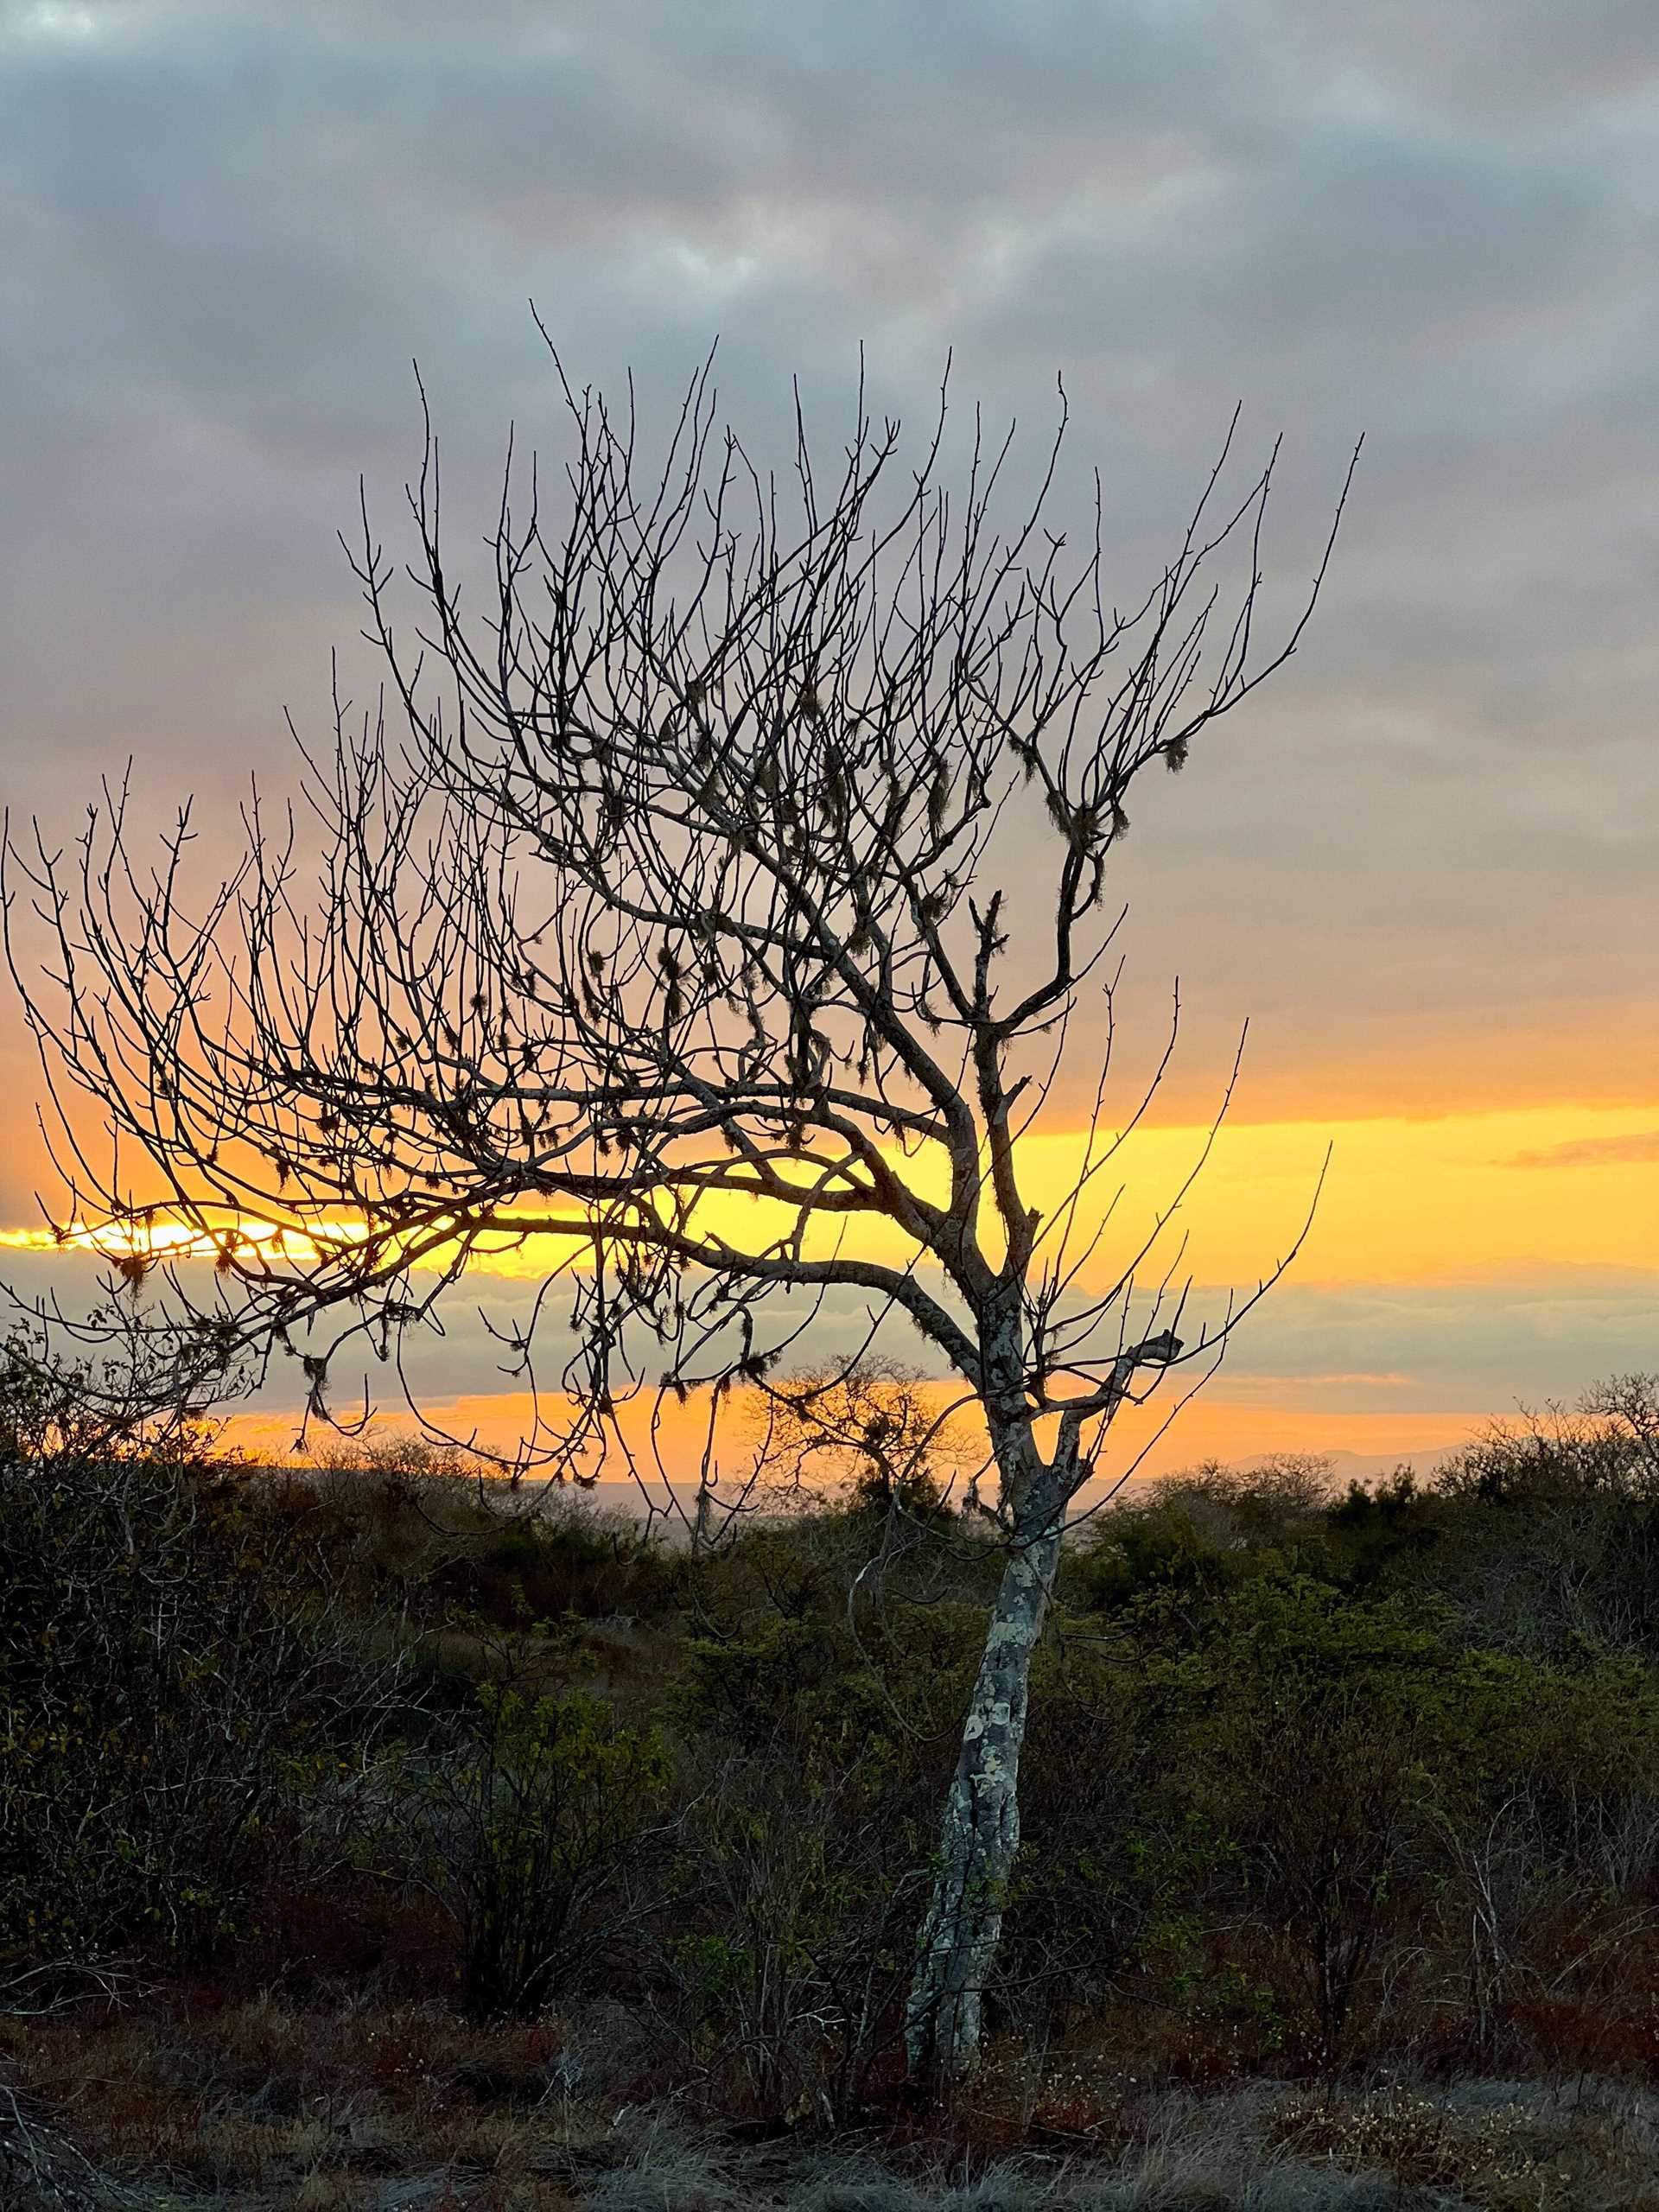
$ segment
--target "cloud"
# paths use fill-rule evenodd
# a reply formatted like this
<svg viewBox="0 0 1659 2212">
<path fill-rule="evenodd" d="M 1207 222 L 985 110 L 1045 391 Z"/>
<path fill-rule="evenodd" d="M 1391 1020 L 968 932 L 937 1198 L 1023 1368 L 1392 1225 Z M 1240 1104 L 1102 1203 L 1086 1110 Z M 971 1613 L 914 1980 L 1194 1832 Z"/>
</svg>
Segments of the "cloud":
<svg viewBox="0 0 1659 2212">
<path fill-rule="evenodd" d="M 1220 1370 L 1197 1400 L 1208 1448 L 1231 1453 L 1226 1426 L 1236 1415 L 1253 1449 L 1272 1449 L 1274 1421 L 1304 1442 L 1316 1432 L 1340 1442 L 1349 1422 L 1379 1452 L 1452 1441 L 1471 1421 L 1552 1400 L 1570 1401 L 1602 1377 L 1658 1365 L 1659 1272 L 1585 1268 L 1480 1275 L 1464 1281 L 1278 1285 L 1232 1339 Z M 474 1276 L 447 1306 L 443 1333 L 412 1337 L 407 1348 L 409 1376 L 419 1403 L 512 1396 L 524 1382 L 504 1367 L 502 1339 L 528 1320 L 537 1286 Z M 56 1296 L 71 1313 L 94 1303 L 100 1268 L 86 1255 L 0 1255 L 0 1279 L 26 1301 Z M 868 1303 L 861 1293 L 830 1292 L 800 1357 L 852 1357 L 868 1338 Z M 361 1404 L 365 1391 L 380 1411 L 397 1414 L 404 1403 L 396 1373 L 360 1355 L 342 1354 L 332 1379 L 339 1405 Z M 276 1357 L 252 1410 L 275 1418 L 297 1415 L 306 1393 L 296 1363 Z M 905 1363 L 933 1370 L 936 1359 L 906 1322 L 887 1322 L 876 1348 Z M 550 1313 L 538 1341 L 537 1375 L 543 1389 L 553 1389 L 569 1344 Z"/>
<path fill-rule="evenodd" d="M 631 359 L 651 415 L 719 329 L 722 399 L 761 448 L 785 457 L 791 368 L 820 422 L 839 423 L 862 340 L 876 406 L 923 413 L 953 343 L 960 391 L 1039 428 L 1061 367 L 1074 401 L 1076 485 L 1102 465 L 1115 587 L 1142 585 L 1238 398 L 1252 456 L 1288 428 L 1269 589 L 1300 588 L 1352 437 L 1370 441 L 1329 594 L 1294 667 L 1137 814 L 1118 886 L 1136 902 L 1128 950 L 1154 987 L 1183 974 L 1200 1065 L 1247 1012 L 1256 1016 L 1250 1082 L 1277 1103 L 1376 1110 L 1539 1096 L 1659 1097 L 1650 825 L 1659 815 L 1659 749 L 1651 743 L 1659 357 L 1659 21 L 1641 0 L 1497 0 L 1475 11 L 1418 0 L 1036 0 L 1026 8 L 869 0 L 820 10 L 731 0 L 620 7 L 424 0 L 66 0 L 0 10 L 0 288 L 8 436 L 0 469 L 0 771 L 8 803 L 68 831 L 98 777 L 137 755 L 138 811 L 157 820 L 196 787 L 209 844 L 251 769 L 279 791 L 293 779 L 280 709 L 316 728 L 337 640 L 354 683 L 374 682 L 334 532 L 353 523 L 359 470 L 397 552 L 398 491 L 417 433 L 409 359 L 421 357 L 446 443 L 457 536 L 482 522 L 507 424 L 550 437 L 548 379 L 524 304 L 534 294 L 582 377 L 614 384 Z M 15 1215 L 32 1176 L 17 1147 L 0 1194 Z M 32 1095 L 35 1075 L 1 1036 L 4 1079 Z"/>
<path fill-rule="evenodd" d="M 1632 1135 L 1607 1136 L 1566 1142 L 1542 1149 L 1516 1154 L 1510 1164 L 1521 1168 L 1557 1168 L 1590 1166 L 1620 1166 L 1659 1162 L 1659 1130 Z"/>
</svg>

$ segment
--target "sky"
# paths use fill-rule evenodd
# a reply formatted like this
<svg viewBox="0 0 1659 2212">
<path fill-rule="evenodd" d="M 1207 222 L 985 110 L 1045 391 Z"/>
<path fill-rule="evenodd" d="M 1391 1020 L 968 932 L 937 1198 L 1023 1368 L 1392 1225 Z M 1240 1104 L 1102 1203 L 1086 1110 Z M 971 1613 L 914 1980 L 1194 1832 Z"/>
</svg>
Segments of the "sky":
<svg viewBox="0 0 1659 2212">
<path fill-rule="evenodd" d="M 331 646 L 366 670 L 343 553 L 362 479 L 395 546 L 400 486 L 418 458 L 417 359 L 458 488 L 482 525 L 506 432 L 555 435 L 532 298 L 580 379 L 613 388 L 631 365 L 648 411 L 663 409 L 715 337 L 721 412 L 782 459 L 793 374 L 816 420 L 844 415 L 861 345 L 876 404 L 925 418 L 950 350 L 955 394 L 1041 434 L 1065 375 L 1077 470 L 1102 469 L 1110 565 L 1128 589 L 1154 574 L 1236 405 L 1248 453 L 1286 437 L 1267 563 L 1276 588 L 1305 585 L 1354 440 L 1366 447 L 1325 599 L 1295 662 L 1139 806 L 1120 875 L 1135 1012 L 1150 1049 L 1176 974 L 1189 1017 L 1144 1158 L 1154 1179 L 1206 1121 L 1247 1016 L 1245 1078 L 1193 1221 L 1213 1278 L 1252 1281 L 1293 1234 L 1327 1141 L 1333 1160 L 1313 1233 L 1160 1453 L 1329 1448 L 1376 1456 L 1452 1444 L 1478 1421 L 1659 1360 L 1659 19 L 1650 4 L 1444 0 L 1058 0 L 452 6 L 357 0 L 0 0 L 0 797 L 60 839 L 130 756 L 141 820 L 200 796 L 204 866 L 228 845 L 246 779 L 292 787 L 285 707 L 302 730 L 324 727 Z M 0 1220 L 14 1284 L 81 1278 L 23 1246 L 42 1169 L 30 1122 L 39 1078 L 10 1007 L 0 1009 Z M 461 1311 L 429 1369 L 434 1396 L 505 1431 L 516 1416 L 474 1313 Z M 504 1275 L 474 1286 L 486 1310 L 528 1294 Z"/>
</svg>

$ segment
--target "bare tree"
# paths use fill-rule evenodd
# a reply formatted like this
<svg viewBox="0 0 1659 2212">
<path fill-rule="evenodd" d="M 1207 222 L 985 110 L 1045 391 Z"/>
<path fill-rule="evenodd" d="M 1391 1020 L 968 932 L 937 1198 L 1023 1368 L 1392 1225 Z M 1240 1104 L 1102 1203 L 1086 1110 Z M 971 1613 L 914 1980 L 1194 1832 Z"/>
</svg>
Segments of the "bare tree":
<svg viewBox="0 0 1659 2212">
<path fill-rule="evenodd" d="M 960 1411 L 939 1406 L 939 1386 L 921 1370 L 873 1353 L 854 1361 L 820 1361 L 766 1385 L 753 1410 L 755 1464 L 767 1496 L 805 1499 L 835 1493 L 855 1504 L 929 1512 L 944 1508 L 958 1482 L 982 1466 L 984 1449 Z"/>
<path fill-rule="evenodd" d="M 392 1362 L 481 1252 L 527 1244 L 550 1255 L 534 1320 L 503 1338 L 504 1365 L 537 1394 L 524 1461 L 587 1480 L 618 1455 L 644 1474 L 658 1446 L 624 1402 L 706 1392 L 710 1429 L 732 1385 L 765 1376 L 835 1291 L 908 1319 L 983 1418 L 995 1478 L 982 1507 L 1007 1554 L 949 1798 L 908 2018 L 912 2068 L 930 2084 L 970 2065 L 1020 1830 L 1016 1788 L 1028 1683 L 1068 1509 L 1118 1411 L 1179 1360 L 1208 1359 L 1261 1286 L 1183 1347 L 1179 1261 L 1156 1237 L 1105 1268 L 1092 1203 L 1146 1097 L 1111 1130 L 1103 1105 L 1113 1027 L 1107 878 L 1137 775 L 1167 767 L 1295 650 L 1330 558 L 1270 648 L 1256 638 L 1260 541 L 1274 461 L 1224 505 L 1224 449 L 1173 556 L 1141 603 L 1122 614 L 1105 594 L 1098 479 L 1081 550 L 1051 529 L 1066 407 L 1011 528 L 998 524 L 1013 441 L 972 435 L 952 491 L 943 460 L 946 395 L 922 447 L 901 462 L 899 424 L 856 410 L 847 444 L 822 475 L 802 426 L 781 484 L 717 423 L 709 363 L 691 381 L 659 467 L 643 463 L 635 414 L 571 386 L 551 345 L 570 450 L 554 501 L 509 453 L 480 607 L 445 563 L 436 441 L 408 494 L 422 611 L 411 632 L 393 626 L 394 572 L 365 517 L 353 564 L 391 681 L 365 715 L 336 695 L 333 746 L 305 754 L 311 831 L 251 800 L 243 861 L 200 908 L 188 906 L 187 807 L 153 869 L 135 857 L 124 791 L 106 793 L 72 855 L 12 849 L 10 899 L 26 894 L 50 931 L 49 985 L 12 956 L 59 1106 L 74 1217 L 115 1224 L 131 1278 L 170 1247 L 212 1257 L 210 1297 L 179 1272 L 151 1325 L 194 1351 L 303 1359 L 312 1415 L 327 1415 L 330 1372 L 355 1344 Z M 1089 1056 L 1094 1109 L 1073 1189 L 1045 1218 L 1021 1186 L 1020 1140 L 1054 1090 L 1076 1029 Z M 556 1373 L 537 1366 L 556 1285 L 571 1297 Z M 117 1135 L 115 1163 L 92 1158 L 87 1100 Z"/>
</svg>

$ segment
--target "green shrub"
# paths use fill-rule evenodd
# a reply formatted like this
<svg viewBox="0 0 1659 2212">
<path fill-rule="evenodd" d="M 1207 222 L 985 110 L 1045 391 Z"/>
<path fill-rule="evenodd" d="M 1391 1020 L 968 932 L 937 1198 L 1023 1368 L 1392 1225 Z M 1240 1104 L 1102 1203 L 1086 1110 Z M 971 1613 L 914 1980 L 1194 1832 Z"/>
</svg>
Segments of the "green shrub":
<svg viewBox="0 0 1659 2212">
<path fill-rule="evenodd" d="M 620 1613 L 658 1614 L 673 1600 L 673 1571 L 660 1546 L 619 1516 L 613 1521 L 571 1505 L 553 1512 L 524 1510 L 509 1516 L 503 1506 L 493 1502 L 480 1509 L 479 1531 L 471 1542 L 440 1565 L 433 1578 L 435 1592 L 499 1629 L 574 1618 L 594 1619 Z"/>
<path fill-rule="evenodd" d="M 1196 1901 L 1213 1921 L 1247 1912 L 1279 1949 L 1285 2008 L 1306 2018 L 1313 2043 L 1327 2060 L 1341 2050 L 1372 1973 L 1392 1945 L 1414 1953 L 1447 1888 L 1467 1875 L 1475 1844 L 1526 1820 L 1535 1878 L 1585 1910 L 1647 1872 L 1637 1849 L 1610 1857 L 1609 1840 L 1659 1834 L 1659 1690 L 1641 1667 L 1586 1652 L 1570 1667 L 1468 1648 L 1448 1607 L 1348 1594 L 1303 1575 L 1239 1584 L 1178 1647 L 1164 1641 L 1172 1603 L 1147 1601 L 1135 1624 L 1147 1646 L 1135 1701 L 1148 1709 L 1132 1724 L 1154 1746 L 1161 1779 L 1148 1791 L 1148 1804 L 1198 1821 L 1226 1847 L 1214 1863 L 1220 1882 Z"/>
<path fill-rule="evenodd" d="M 915 1937 L 931 1877 L 936 1809 L 917 1770 L 878 1754 L 868 1770 L 803 1758 L 798 1747 L 782 1744 L 722 1756 L 713 1743 L 698 1746 L 699 1785 L 686 1827 L 682 1898 L 666 1947 L 671 2023 L 697 2063 L 720 2076 L 739 2107 L 756 2115 L 835 2125 L 851 2120 L 868 2091 L 873 2069 L 899 2050 Z"/>
<path fill-rule="evenodd" d="M 228 1932 L 277 1830 L 290 1824 L 374 1735 L 398 1672 L 397 1660 L 332 1607 L 327 1561 L 250 1506 L 240 1486 L 205 1456 L 202 1439 L 181 1425 L 161 1437 L 107 1427 L 78 1403 L 78 1377 L 42 1367 L 16 1345 L 0 1359 L 0 1554 L 5 1565 L 5 1602 L 0 1615 L 0 1942 L 29 1956 L 84 1961 L 134 1950 L 200 1959 Z"/>
<path fill-rule="evenodd" d="M 693 1642 L 670 1707 L 699 1783 L 685 1829 L 682 1910 L 669 1947 L 671 2019 L 697 2062 L 733 2082 L 751 2113 L 839 2124 L 855 2114 L 877 2069 L 897 2063 L 915 1939 L 931 1876 L 939 1810 L 984 1620 L 973 1606 L 893 1603 L 851 1625 L 845 1608 L 796 1607 L 799 1583 L 784 1579 L 791 1554 L 782 1534 L 775 1546 L 754 1547 L 785 1605 L 742 1607 L 743 1633 Z"/>
<path fill-rule="evenodd" d="M 564 1996 L 637 1929 L 652 1901 L 639 1888 L 667 1842 L 668 1758 L 659 1736 L 622 1726 L 602 1701 L 580 1690 L 533 1698 L 498 1682 L 480 1685 L 468 1721 L 454 1747 L 412 1770 L 424 1808 L 435 1877 L 453 1900 L 462 1929 L 462 1999 L 474 2016 L 534 2017 L 556 1995 Z"/>
</svg>

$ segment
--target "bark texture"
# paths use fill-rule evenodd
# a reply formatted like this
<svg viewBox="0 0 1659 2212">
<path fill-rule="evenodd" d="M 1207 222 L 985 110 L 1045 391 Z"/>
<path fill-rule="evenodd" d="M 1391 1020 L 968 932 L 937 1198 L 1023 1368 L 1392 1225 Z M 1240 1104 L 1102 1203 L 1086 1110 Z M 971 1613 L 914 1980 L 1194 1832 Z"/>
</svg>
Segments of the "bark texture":
<svg viewBox="0 0 1659 2212">
<path fill-rule="evenodd" d="M 1000 1941 L 1003 1914 L 1020 1843 L 1019 1770 L 1027 1716 L 1031 1662 L 1046 1618 L 1060 1547 L 1061 1508 L 1031 1516 L 1035 1533 L 1014 1547 L 1004 1569 L 964 1726 L 958 1760 L 943 1815 L 939 1868 L 920 1938 L 906 2020 L 907 2058 L 912 2083 L 931 2092 L 971 2070 L 979 2054 L 983 1989 Z"/>
</svg>

